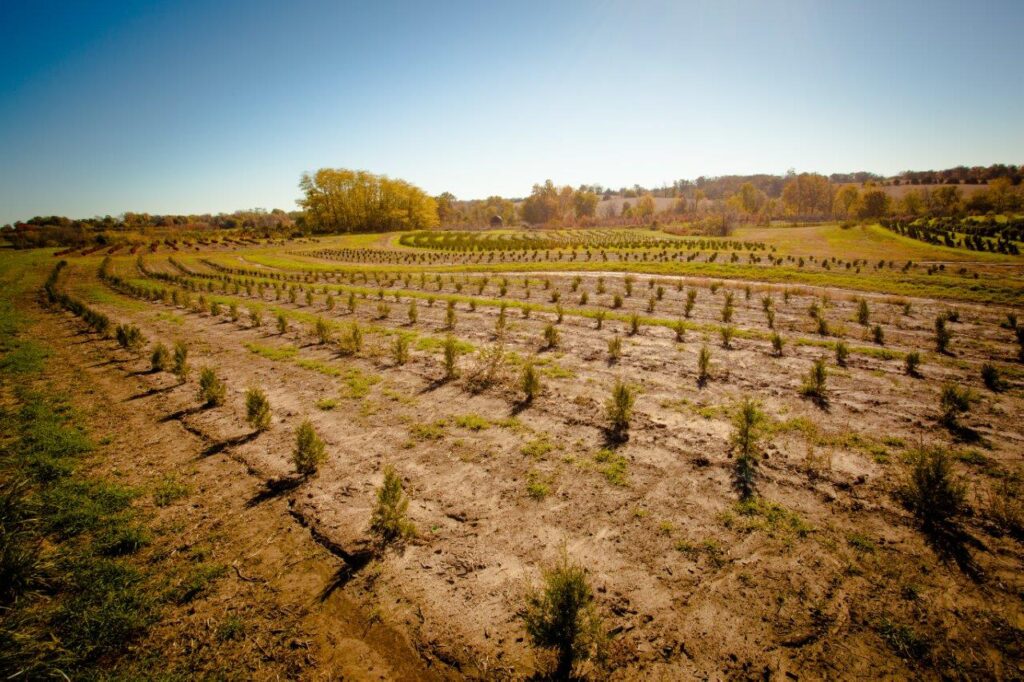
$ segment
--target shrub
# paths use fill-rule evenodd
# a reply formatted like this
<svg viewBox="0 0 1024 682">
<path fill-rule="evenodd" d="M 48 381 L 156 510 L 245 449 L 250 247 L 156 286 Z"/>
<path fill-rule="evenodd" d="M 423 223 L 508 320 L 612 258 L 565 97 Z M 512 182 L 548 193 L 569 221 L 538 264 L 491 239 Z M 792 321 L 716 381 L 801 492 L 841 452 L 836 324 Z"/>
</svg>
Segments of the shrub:
<svg viewBox="0 0 1024 682">
<path fill-rule="evenodd" d="M 559 332 L 557 328 L 554 324 L 549 323 L 544 327 L 543 335 L 546 347 L 550 349 L 557 348 L 559 341 Z"/>
<path fill-rule="evenodd" d="M 858 301 L 857 318 L 858 323 L 865 327 L 869 325 L 870 321 L 870 312 L 868 304 L 866 300 L 862 298 Z"/>
<path fill-rule="evenodd" d="M 981 366 L 981 375 L 984 385 L 990 390 L 994 392 L 1000 392 L 1006 389 L 1006 383 L 1002 378 L 999 370 L 994 364 L 986 362 Z"/>
<path fill-rule="evenodd" d="M 830 331 L 829 326 L 826 318 L 822 315 L 817 318 L 817 333 L 822 336 L 830 336 Z"/>
<path fill-rule="evenodd" d="M 165 345 L 161 343 L 157 343 L 151 355 L 151 369 L 154 373 L 165 371 L 171 359 L 170 353 Z"/>
<path fill-rule="evenodd" d="M 772 347 L 774 352 L 776 356 L 781 357 L 783 353 L 784 341 L 779 333 L 775 332 L 772 337 Z"/>
<path fill-rule="evenodd" d="M 527 633 L 533 645 L 539 648 L 553 650 L 556 656 L 556 667 L 552 679 L 570 680 L 575 662 L 586 660 L 595 654 L 601 643 L 601 622 L 594 606 L 594 598 L 584 570 L 581 566 L 571 563 L 563 550 L 559 563 L 543 572 L 544 587 L 540 590 L 532 589 L 526 594 L 526 605 L 523 616 Z"/>
<path fill-rule="evenodd" d="M 445 380 L 451 380 L 457 378 L 458 374 L 457 362 L 459 352 L 457 342 L 453 336 L 449 335 L 444 339 L 443 346 L 444 358 Z"/>
<path fill-rule="evenodd" d="M 190 371 L 190 367 L 188 363 L 188 348 L 184 343 L 179 341 L 174 344 L 172 372 L 176 375 L 180 382 L 184 383 L 187 379 Z"/>
<path fill-rule="evenodd" d="M 617 309 L 622 307 L 623 301 L 621 294 L 614 294 L 613 298 L 612 307 L 613 308 Z"/>
<path fill-rule="evenodd" d="M 617 380 L 612 390 L 611 396 L 606 405 L 606 412 L 612 434 L 623 439 L 628 431 L 635 400 L 632 389 L 620 380 Z"/>
<path fill-rule="evenodd" d="M 720 332 L 723 348 L 728 349 L 732 349 L 731 342 L 735 334 L 735 328 L 730 325 L 726 325 L 720 328 Z"/>
<path fill-rule="evenodd" d="M 766 312 L 766 322 L 769 329 L 775 329 L 775 312 L 773 308 L 769 308 Z"/>
<path fill-rule="evenodd" d="M 840 340 L 835 343 L 835 352 L 836 364 L 841 367 L 846 367 L 849 355 L 849 350 L 845 342 Z"/>
<path fill-rule="evenodd" d="M 408 500 L 404 494 L 401 479 L 392 466 L 388 465 L 384 470 L 384 480 L 376 495 L 376 503 L 371 515 L 370 526 L 370 532 L 377 537 L 382 545 L 388 544 L 415 535 L 415 528 L 407 518 Z"/>
<path fill-rule="evenodd" d="M 756 478 L 760 454 L 759 442 L 763 434 L 765 418 L 758 402 L 748 397 L 742 400 L 736 408 L 733 420 L 733 433 L 730 440 L 736 454 L 736 461 L 734 469 L 734 485 L 742 499 L 747 499 L 755 492 Z"/>
<path fill-rule="evenodd" d="M 450 330 L 454 328 L 457 318 L 455 308 L 455 302 L 451 300 L 447 303 L 446 316 L 446 328 Z"/>
<path fill-rule="evenodd" d="M 697 291 L 694 289 L 688 289 L 684 310 L 684 317 L 688 319 L 691 317 L 697 295 Z"/>
<path fill-rule="evenodd" d="M 520 386 L 524 394 L 524 402 L 531 403 L 541 391 L 541 382 L 540 375 L 531 359 L 524 363 L 522 373 L 520 379 Z"/>
<path fill-rule="evenodd" d="M 247 390 L 245 397 L 246 411 L 246 419 L 250 426 L 258 431 L 263 431 L 269 428 L 271 419 L 271 410 L 268 398 L 260 388 L 252 387 Z"/>
<path fill-rule="evenodd" d="M 331 340 L 331 333 L 330 328 L 326 321 L 322 317 L 318 317 L 315 323 L 315 335 L 320 344 L 328 344 Z"/>
<path fill-rule="evenodd" d="M 908 375 L 914 377 L 920 377 L 919 368 L 921 360 L 920 352 L 916 351 L 910 351 L 905 358 L 905 370 Z"/>
<path fill-rule="evenodd" d="M 387 319 L 390 315 L 391 308 L 389 304 L 382 301 L 377 304 L 377 315 L 378 319 Z"/>
<path fill-rule="evenodd" d="M 612 338 L 608 340 L 608 354 L 610 362 L 615 362 L 620 359 L 622 350 L 622 338 L 616 334 Z"/>
<path fill-rule="evenodd" d="M 327 311 L 333 311 L 335 304 L 335 297 L 331 294 L 327 294 L 325 301 L 325 306 Z"/>
<path fill-rule="evenodd" d="M 1024 325 L 1018 325 L 1015 330 L 1016 338 L 1019 346 L 1018 359 L 1024 363 Z"/>
<path fill-rule="evenodd" d="M 238 306 L 236 302 L 232 302 L 229 307 L 229 317 L 232 322 L 237 322 L 240 316 Z"/>
<path fill-rule="evenodd" d="M 876 324 L 872 329 L 872 341 L 878 345 L 884 345 L 885 342 L 884 337 L 884 331 L 880 325 Z"/>
<path fill-rule="evenodd" d="M 673 325 L 673 330 L 675 333 L 676 342 L 680 342 L 684 341 L 685 337 L 686 328 L 684 320 L 680 319 L 675 321 Z"/>
<path fill-rule="evenodd" d="M 257 328 L 262 326 L 262 315 L 260 311 L 255 308 L 251 308 L 249 313 L 250 317 L 250 323 L 253 328 Z"/>
<path fill-rule="evenodd" d="M 606 318 L 606 312 L 602 309 L 594 312 L 594 318 L 596 322 L 596 327 L 599 331 L 603 328 L 603 323 Z"/>
<path fill-rule="evenodd" d="M 298 473 L 304 476 L 315 474 L 320 464 L 325 460 L 325 444 L 317 434 L 315 428 L 309 420 L 305 418 L 296 431 L 296 443 L 293 452 L 293 462 Z"/>
<path fill-rule="evenodd" d="M 966 414 L 978 397 L 969 389 L 953 383 L 945 383 L 940 394 L 940 407 L 942 411 L 941 421 L 948 426 L 955 426 L 960 416 Z"/>
<path fill-rule="evenodd" d="M 408 362 L 409 350 L 409 338 L 402 334 L 398 334 L 395 338 L 393 349 L 393 355 L 396 365 L 404 365 Z"/>
<path fill-rule="evenodd" d="M 907 507 L 918 519 L 926 530 L 937 530 L 949 526 L 966 510 L 966 486 L 955 474 L 953 470 L 952 459 L 945 450 L 936 448 L 915 452 L 912 458 L 909 474 L 900 491 L 900 496 Z"/>
<path fill-rule="evenodd" d="M 276 324 L 278 332 L 283 335 L 287 332 L 288 328 L 288 323 L 287 318 L 283 312 L 279 312 L 276 319 L 277 319 Z"/>
<path fill-rule="evenodd" d="M 347 343 L 347 351 L 352 354 L 359 353 L 362 349 L 362 341 L 363 337 L 361 328 L 357 321 L 353 321 L 350 327 Z"/>
<path fill-rule="evenodd" d="M 132 324 L 121 324 L 116 327 L 115 334 L 116 339 L 119 345 L 125 349 L 132 352 L 137 352 L 145 344 L 145 339 L 138 327 Z"/>
<path fill-rule="evenodd" d="M 705 343 L 701 348 L 698 355 L 698 385 L 703 386 L 710 380 L 710 370 L 711 352 L 708 346 Z"/>
<path fill-rule="evenodd" d="M 418 319 L 418 313 L 417 304 L 415 299 L 410 301 L 407 313 L 408 320 L 410 324 L 415 324 Z"/>
<path fill-rule="evenodd" d="M 953 333 L 947 327 L 947 318 L 941 315 L 935 318 L 935 335 L 936 349 L 941 353 L 948 353 L 948 345 Z"/>
<path fill-rule="evenodd" d="M 823 401 L 827 398 L 826 389 L 827 370 L 825 360 L 819 357 L 814 363 L 805 379 L 801 389 L 801 394 L 806 397 L 819 401 Z"/>
<path fill-rule="evenodd" d="M 226 386 L 222 380 L 217 374 L 213 368 L 205 367 L 200 371 L 200 386 L 198 396 L 201 401 L 208 407 L 214 407 L 222 405 L 225 401 L 226 397 Z"/>
<path fill-rule="evenodd" d="M 629 335 L 635 335 L 639 332 L 640 324 L 640 316 L 635 312 L 631 314 L 629 321 Z"/>
<path fill-rule="evenodd" d="M 350 313 L 354 313 L 357 308 L 357 301 L 356 296 L 354 291 L 350 291 L 347 301 L 347 307 Z"/>
</svg>

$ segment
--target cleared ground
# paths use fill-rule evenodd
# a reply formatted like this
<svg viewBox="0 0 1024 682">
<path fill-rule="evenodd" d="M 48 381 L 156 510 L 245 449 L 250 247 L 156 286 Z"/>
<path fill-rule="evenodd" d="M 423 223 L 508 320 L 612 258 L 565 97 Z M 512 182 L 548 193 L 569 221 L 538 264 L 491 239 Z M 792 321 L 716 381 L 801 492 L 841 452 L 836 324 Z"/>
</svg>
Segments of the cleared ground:
<svg viewBox="0 0 1024 682">
<path fill-rule="evenodd" d="M 922 245 L 873 227 L 843 230 L 837 226 L 740 230 L 738 246 L 702 246 L 655 231 L 563 233 L 561 245 L 537 249 L 476 250 L 471 240 L 444 251 L 402 245 L 397 234 L 334 238 L 245 248 L 113 255 L 101 277 L 101 254 L 66 257 L 57 288 L 121 323 L 135 323 L 150 343 L 188 343 L 194 367 L 212 366 L 227 381 L 228 398 L 223 408 L 199 409 L 195 382 L 148 372 L 148 354 L 130 354 L 115 342 L 88 338 L 89 355 L 68 360 L 83 366 L 107 356 L 141 387 L 137 394 L 108 386 L 110 397 L 131 404 L 137 419 L 180 424 L 202 443 L 204 462 L 228 460 L 246 471 L 258 487 L 292 473 L 293 429 L 307 416 L 327 443 L 328 459 L 317 475 L 290 490 L 205 490 L 204 498 L 237 497 L 231 519 L 216 529 L 229 538 L 275 515 L 349 562 L 335 588 L 344 601 L 336 608 L 373 616 L 369 621 L 398 644 L 367 646 L 384 662 L 408 641 L 422 664 L 445 677 L 527 677 L 550 662 L 529 645 L 519 615 L 525 590 L 562 549 L 587 568 L 608 635 L 606 670 L 621 678 L 760 677 L 765 674 L 846 679 L 908 676 L 1014 677 L 1022 675 L 1021 532 L 996 510 L 1019 509 L 1024 374 L 1008 315 L 1021 314 L 1024 259 Z M 914 450 L 935 446 L 948 449 L 968 486 L 971 511 L 956 542 L 936 545 L 895 496 Z M 390 463 L 402 476 L 418 536 L 364 563 L 369 516 L 383 470 Z M 742 503 L 733 489 L 734 454 L 729 443 L 736 403 L 748 395 L 759 400 L 768 417 L 757 497 Z M 609 438 L 605 404 L 617 380 L 636 390 L 636 405 L 626 441 Z M 955 429 L 940 424 L 940 388 L 948 382 L 969 388 L 980 397 Z M 243 392 L 252 385 L 267 391 L 274 413 L 271 430 L 254 436 L 244 420 Z M 123 435 L 125 462 L 140 476 L 164 456 Z M 360 668 L 358 658 L 312 657 L 303 671 L 312 678 Z M 516 383 L 523 363 L 533 359 L 542 375 L 542 394 L 527 405 Z M 801 396 L 801 386 L 816 359 L 827 361 L 827 388 L 822 400 Z M 458 377 L 444 378 L 442 343 L 450 335 L 459 342 Z M 948 352 L 938 353 L 935 320 L 944 315 L 952 335 Z M 1005 385 L 994 392 L 981 379 L 984 363 L 996 366 Z M 398 363 L 392 349 L 399 336 L 409 340 L 409 362 Z M 357 621 L 366 616 L 321 615 L 308 627 L 331 630 L 331 617 Z M 698 354 L 711 351 L 710 378 L 698 382 Z M 906 371 L 906 354 L 921 357 L 916 377 Z M 52 332 L 79 323 L 64 312 Z M 220 607 L 206 601 L 194 607 L 199 617 Z M 317 337 L 315 323 L 325 320 L 330 340 Z M 386 676 L 417 674 L 381 664 Z M 609 340 L 618 337 L 622 352 L 610 358 Z M 837 345 L 850 355 L 837 365 Z"/>
</svg>

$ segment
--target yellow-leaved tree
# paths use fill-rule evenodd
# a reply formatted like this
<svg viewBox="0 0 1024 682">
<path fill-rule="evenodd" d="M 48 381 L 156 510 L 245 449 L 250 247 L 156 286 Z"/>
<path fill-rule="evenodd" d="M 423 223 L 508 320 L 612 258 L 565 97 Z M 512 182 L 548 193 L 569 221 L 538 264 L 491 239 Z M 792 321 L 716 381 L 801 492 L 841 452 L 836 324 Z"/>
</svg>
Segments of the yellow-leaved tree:
<svg viewBox="0 0 1024 682">
<path fill-rule="evenodd" d="M 323 168 L 313 173 L 303 173 L 299 185 L 305 196 L 297 202 L 305 211 L 305 224 L 314 232 L 350 232 L 424 229 L 439 225 L 438 208 L 435 199 L 416 186 L 403 180 L 356 170 Z"/>
</svg>

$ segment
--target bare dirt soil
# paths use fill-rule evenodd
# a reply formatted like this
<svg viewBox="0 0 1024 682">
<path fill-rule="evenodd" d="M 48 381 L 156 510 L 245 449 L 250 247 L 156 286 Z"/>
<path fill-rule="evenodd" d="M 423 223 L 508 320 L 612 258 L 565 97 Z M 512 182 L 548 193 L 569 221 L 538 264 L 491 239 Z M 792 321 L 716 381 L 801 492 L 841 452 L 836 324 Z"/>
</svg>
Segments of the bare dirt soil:
<svg viewBox="0 0 1024 682">
<path fill-rule="evenodd" d="M 1024 394 L 1012 331 L 999 327 L 1008 310 L 915 298 L 908 315 L 900 302 L 871 296 L 872 322 L 884 327 L 884 349 L 854 319 L 859 292 L 792 290 L 755 283 L 749 300 L 741 284 L 711 292 L 703 282 L 656 278 L 665 291 L 654 315 L 682 318 L 687 287 L 700 287 L 690 321 L 707 328 L 688 331 L 680 343 L 666 326 L 644 326 L 633 336 L 624 321 L 565 316 L 555 348 L 545 348 L 541 332 L 555 313 L 512 309 L 492 382 L 480 385 L 485 362 L 478 353 L 461 357 L 459 379 L 445 381 L 437 345 L 413 346 L 408 365 L 396 365 L 390 353 L 395 331 L 439 339 L 447 333 L 444 302 L 419 301 L 417 322 L 405 319 L 409 296 L 400 296 L 383 318 L 375 295 L 348 313 L 342 298 L 331 312 L 318 288 L 312 306 L 237 293 L 226 300 L 338 322 L 337 337 L 356 319 L 368 330 L 362 350 L 352 355 L 316 341 L 309 324 L 295 322 L 281 335 L 268 311 L 261 326 L 111 292 L 94 307 L 140 327 L 151 342 L 188 342 L 195 367 L 213 366 L 229 385 L 226 407 L 198 410 L 194 381 L 178 386 L 170 374 L 144 374 L 148 362 L 55 321 L 53 333 L 76 339 L 67 361 L 95 382 L 131 456 L 118 464 L 135 481 L 175 471 L 195 487 L 187 506 L 162 510 L 185 550 L 209 542 L 236 568 L 207 599 L 149 642 L 182 657 L 218 656 L 216 651 L 191 651 L 186 632 L 213 624 L 243 605 L 266 634 L 246 639 L 269 668 L 251 673 L 403 677 L 449 674 L 485 678 L 523 678 L 550 663 L 528 644 L 520 615 L 525 590 L 563 549 L 588 569 L 609 640 L 606 660 L 578 671 L 626 679 L 741 678 L 1020 677 L 1023 623 L 1020 539 L 998 529 L 986 511 L 1001 484 L 1020 475 Z M 893 493 L 904 479 L 908 453 L 927 444 L 951 448 L 973 493 L 963 539 L 953 548 L 932 546 Z M 770 419 L 756 505 L 740 505 L 732 488 L 731 416 L 738 399 L 748 395 L 759 399 Z M 404 481 L 417 538 L 364 563 L 370 514 L 385 464 L 393 464 Z M 327 443 L 329 457 L 316 476 L 283 493 L 266 487 L 290 475 L 294 428 L 307 416 Z M 459 302 L 453 334 L 478 350 L 495 348 L 498 309 Z M 610 440 L 603 407 L 617 378 L 630 383 L 639 395 L 627 441 Z M 970 387 L 982 397 L 956 434 L 939 425 L 938 388 L 947 381 Z M 605 275 L 606 293 L 588 276 L 573 291 L 572 275 L 544 275 L 570 308 L 585 290 L 602 305 L 624 286 L 621 276 Z M 253 438 L 244 420 L 243 393 L 251 385 L 267 391 L 274 413 L 272 429 Z M 520 360 L 535 355 L 545 379 L 541 397 L 525 406 L 515 385 Z M 807 311 L 813 302 L 855 351 L 841 368 Z M 829 359 L 827 402 L 802 399 L 799 386 L 816 358 Z M 953 306 L 960 312 L 949 356 L 933 353 L 933 320 Z M 716 332 L 726 290 L 735 296 L 733 326 L 760 334 L 736 337 L 726 350 Z M 74 263 L 61 285 L 73 294 L 101 288 L 92 262 Z M 778 357 L 767 338 L 761 295 L 773 296 L 777 328 L 788 341 Z M 641 275 L 619 311 L 644 313 L 652 289 Z M 999 394 L 984 388 L 979 373 L 983 361 L 999 364 L 1009 385 Z M 696 357 L 705 343 L 712 352 L 711 380 L 698 386 Z M 923 353 L 920 378 L 906 375 L 902 356 L 913 349 Z M 621 359 L 609 360 L 607 341 L 618 333 L 624 341 Z M 548 303 L 551 291 L 533 283 L 529 301 Z M 120 275 L 140 277 L 128 259 L 115 265 Z M 154 256 L 148 267 L 170 273 L 176 269 Z M 514 277 L 509 300 L 528 300 Z"/>
</svg>

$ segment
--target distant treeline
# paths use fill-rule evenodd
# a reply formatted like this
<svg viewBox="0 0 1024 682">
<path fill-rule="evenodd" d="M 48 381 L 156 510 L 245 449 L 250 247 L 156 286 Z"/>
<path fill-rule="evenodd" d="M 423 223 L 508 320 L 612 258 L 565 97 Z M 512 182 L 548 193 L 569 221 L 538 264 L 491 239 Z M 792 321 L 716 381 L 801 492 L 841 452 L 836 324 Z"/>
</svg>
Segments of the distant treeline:
<svg viewBox="0 0 1024 682">
<path fill-rule="evenodd" d="M 37 217 L 5 226 L 0 235 L 18 248 L 57 246 L 134 245 L 174 237 L 204 239 L 213 231 L 230 230 L 257 237 L 426 229 L 437 227 L 477 228 L 515 225 L 546 226 L 645 225 L 654 223 L 685 224 L 697 233 L 726 235 L 738 221 L 766 224 L 778 219 L 793 221 L 905 219 L 1011 214 L 1024 210 L 1024 166 L 996 164 L 986 167 L 958 167 L 937 171 L 906 171 L 890 179 L 868 172 L 825 175 L 806 173 L 731 175 L 682 180 L 657 188 L 633 187 L 613 189 L 598 185 L 558 186 L 550 180 L 534 185 L 526 199 L 493 196 L 480 200 L 461 200 L 448 192 L 433 197 L 409 182 L 357 170 L 324 168 L 300 177 L 300 212 L 257 209 L 217 215 L 155 215 L 136 213 L 81 219 L 58 216 Z M 982 185 L 964 194 L 959 185 Z"/>
</svg>

